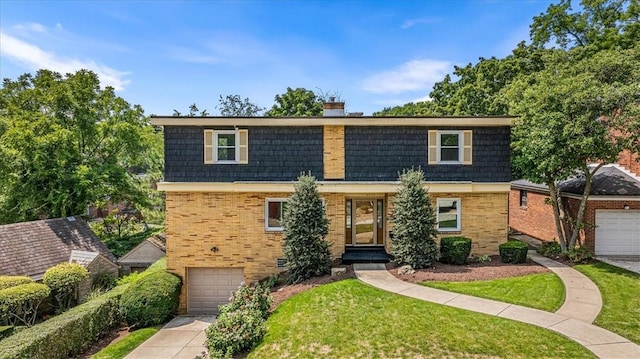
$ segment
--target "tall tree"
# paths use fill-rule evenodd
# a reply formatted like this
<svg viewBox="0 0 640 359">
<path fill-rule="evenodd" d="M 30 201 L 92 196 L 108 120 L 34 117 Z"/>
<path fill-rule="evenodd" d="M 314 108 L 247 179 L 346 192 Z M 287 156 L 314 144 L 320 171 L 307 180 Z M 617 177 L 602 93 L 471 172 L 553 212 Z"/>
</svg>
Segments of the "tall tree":
<svg viewBox="0 0 640 359">
<path fill-rule="evenodd" d="M 224 97 L 220 94 L 219 99 L 219 105 L 217 106 L 221 116 L 230 117 L 251 117 L 260 116 L 265 109 L 253 103 L 247 98 L 242 99 L 239 95 L 228 95 Z"/>
<path fill-rule="evenodd" d="M 580 0 L 580 11 L 573 11 L 572 0 L 560 0 L 559 4 L 553 4 L 548 7 L 546 12 L 534 17 L 530 29 L 531 40 L 534 46 L 539 47 L 550 45 L 557 45 L 561 48 L 568 49 L 575 47 L 591 46 L 597 49 L 629 48 L 637 45 L 640 40 L 640 0 Z"/>
<path fill-rule="evenodd" d="M 437 233 L 436 213 L 432 206 L 428 192 L 423 186 L 424 174 L 422 170 L 411 169 L 402 173 L 399 179 L 401 183 L 397 193 L 393 199 L 392 219 L 393 223 L 393 235 L 392 242 L 394 261 L 400 265 L 410 265 L 416 269 L 431 266 L 437 261 L 438 249 L 435 240 Z"/>
<path fill-rule="evenodd" d="M 85 212 L 88 205 L 109 198 L 113 201 L 125 201 L 145 206 L 148 199 L 136 171 L 160 173 L 162 164 L 162 138 L 148 122 L 141 107 L 131 105 L 116 95 L 112 87 L 101 88 L 97 74 L 84 70 L 63 76 L 55 72 L 40 69 L 35 76 L 28 74 L 21 75 L 17 80 L 5 79 L 0 90 L 0 222 L 5 223 L 73 215 Z"/>
<path fill-rule="evenodd" d="M 604 50 L 593 55 L 585 48 L 576 48 L 570 51 L 558 50 L 549 53 L 544 60 L 548 64 L 544 70 L 518 78 L 505 91 L 513 113 L 522 116 L 514 129 L 516 135 L 515 148 L 519 150 L 519 156 L 514 159 L 516 165 L 528 180 L 549 186 L 557 233 L 563 251 L 573 248 L 584 225 L 583 218 L 594 175 L 606 162 L 614 162 L 623 149 L 640 150 L 640 93 L 637 88 L 640 81 L 640 47 L 626 50 Z M 577 214 L 573 219 L 564 207 L 560 192 L 559 183 L 572 176 L 582 176 L 586 182 Z"/>
<path fill-rule="evenodd" d="M 313 91 L 301 88 L 292 89 L 288 86 L 286 92 L 275 96 L 275 103 L 270 110 L 265 113 L 265 116 L 274 117 L 298 117 L 321 116 L 323 112 L 322 103 L 322 98 L 316 95 Z"/>
<path fill-rule="evenodd" d="M 326 274 L 330 272 L 331 255 L 329 245 L 325 238 L 328 233 L 328 222 L 322 200 L 319 195 L 315 179 L 311 174 L 304 174 L 299 177 L 295 187 L 295 193 L 289 198 L 284 212 L 283 221 L 284 232 L 283 245 L 283 251 L 286 259 L 290 282 L 297 283 L 312 277 Z"/>
<path fill-rule="evenodd" d="M 204 117 L 209 115 L 209 113 L 206 109 L 200 110 L 196 104 L 197 103 L 194 103 L 189 106 L 189 111 L 187 115 L 185 116 L 190 117 L 194 117 L 199 116 Z M 173 116 L 176 117 L 182 116 L 181 112 L 175 109 L 173 111 Z"/>
</svg>

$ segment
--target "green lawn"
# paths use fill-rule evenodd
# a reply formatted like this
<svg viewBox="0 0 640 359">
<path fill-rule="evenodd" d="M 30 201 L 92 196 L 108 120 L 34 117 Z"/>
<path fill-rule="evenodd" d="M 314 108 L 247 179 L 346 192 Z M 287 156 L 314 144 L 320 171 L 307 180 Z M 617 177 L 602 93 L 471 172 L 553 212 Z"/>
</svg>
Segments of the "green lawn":
<svg viewBox="0 0 640 359">
<path fill-rule="evenodd" d="M 628 339 L 637 344 L 640 344 L 640 275 L 602 262 L 598 262 L 594 264 L 582 265 L 576 265 L 574 268 L 581 272 L 591 279 L 599 288 L 603 298 L 603 307 L 595 322 L 596 325 L 616 333 Z"/>
<path fill-rule="evenodd" d="M 487 281 L 457 282 L 423 282 L 422 285 L 454 292 L 464 294 L 520 305 L 543 310 L 551 312 L 555 312 L 561 306 L 564 301 L 564 287 L 561 280 L 554 273 L 540 273 L 525 276 L 499 279 Z"/>
<path fill-rule="evenodd" d="M 316 358 L 320 357 L 333 358 L 594 358 L 591 352 L 571 340 L 547 330 L 526 324 L 422 301 L 386 292 L 352 279 L 319 286 L 284 301 L 267 321 L 268 332 L 260 346 L 250 353 L 249 358 Z"/>
<path fill-rule="evenodd" d="M 91 357 L 91 359 L 120 359 L 124 357 L 157 332 L 158 332 L 161 326 L 156 326 L 152 327 L 139 329 L 132 332 L 119 341 L 103 349 Z"/>
</svg>

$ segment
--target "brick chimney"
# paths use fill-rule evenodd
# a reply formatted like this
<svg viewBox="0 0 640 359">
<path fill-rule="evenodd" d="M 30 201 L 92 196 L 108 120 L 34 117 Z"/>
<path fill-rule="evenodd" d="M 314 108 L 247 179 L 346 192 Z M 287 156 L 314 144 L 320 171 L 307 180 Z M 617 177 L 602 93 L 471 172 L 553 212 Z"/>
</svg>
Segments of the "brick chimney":
<svg viewBox="0 0 640 359">
<path fill-rule="evenodd" d="M 336 102 L 335 97 L 331 96 L 328 101 L 323 103 L 323 117 L 341 117 L 345 116 L 344 105 L 346 104 L 343 102 Z"/>
</svg>

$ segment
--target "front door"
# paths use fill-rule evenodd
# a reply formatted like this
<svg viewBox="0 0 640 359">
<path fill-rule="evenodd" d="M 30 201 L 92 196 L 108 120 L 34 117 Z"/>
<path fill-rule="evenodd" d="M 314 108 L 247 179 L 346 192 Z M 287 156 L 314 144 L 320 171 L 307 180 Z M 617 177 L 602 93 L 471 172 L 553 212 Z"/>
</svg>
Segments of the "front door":
<svg viewBox="0 0 640 359">
<path fill-rule="evenodd" d="M 346 245 L 359 246 L 363 246 L 384 245 L 384 203 L 383 199 L 346 199 L 346 226 L 345 230 L 346 234 Z"/>
</svg>

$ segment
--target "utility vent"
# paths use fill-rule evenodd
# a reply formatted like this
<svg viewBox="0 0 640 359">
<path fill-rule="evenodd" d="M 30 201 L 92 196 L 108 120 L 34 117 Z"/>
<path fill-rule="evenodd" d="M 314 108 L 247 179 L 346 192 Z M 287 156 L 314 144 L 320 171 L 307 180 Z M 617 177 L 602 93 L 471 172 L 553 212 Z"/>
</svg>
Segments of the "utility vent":
<svg viewBox="0 0 640 359">
<path fill-rule="evenodd" d="M 287 268 L 286 263 L 286 259 L 284 258 L 278 258 L 276 261 L 276 267 L 279 269 L 285 269 Z"/>
</svg>

